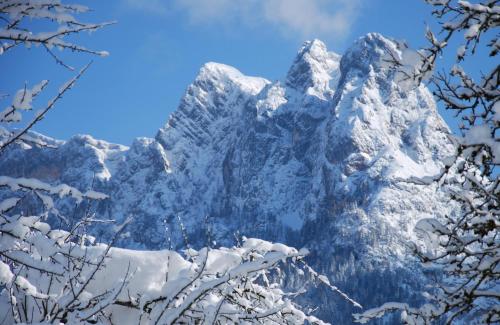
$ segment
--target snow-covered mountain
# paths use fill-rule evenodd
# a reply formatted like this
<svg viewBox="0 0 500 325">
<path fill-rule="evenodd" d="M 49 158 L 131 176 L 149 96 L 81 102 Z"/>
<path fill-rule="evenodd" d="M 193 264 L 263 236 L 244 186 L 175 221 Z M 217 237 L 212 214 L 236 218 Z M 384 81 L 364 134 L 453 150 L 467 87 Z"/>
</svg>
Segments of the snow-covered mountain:
<svg viewBox="0 0 500 325">
<path fill-rule="evenodd" d="M 244 75 L 234 68 L 218 63 L 206 63 L 187 90 L 178 108 L 153 138 L 138 138 L 128 147 L 96 140 L 89 136 L 76 136 L 64 142 L 38 136 L 50 146 L 43 148 L 23 146 L 11 149 L 0 162 L 0 174 L 40 178 L 46 181 L 67 183 L 83 190 L 91 188 L 110 194 L 110 199 L 96 209 L 100 216 L 120 220 L 133 215 L 134 221 L 128 228 L 129 236 L 120 243 L 125 246 L 150 249 L 164 247 L 170 235 L 178 248 L 184 245 L 179 218 L 186 228 L 191 245 L 206 245 L 207 227 L 217 244 L 231 245 L 238 234 L 282 242 L 311 250 L 310 264 L 327 274 L 333 282 L 367 307 L 395 298 L 418 301 L 422 277 L 404 245 L 414 237 L 413 227 L 420 218 L 446 214 L 450 206 L 434 189 L 402 181 L 410 177 L 436 174 L 453 148 L 448 138 L 449 130 L 437 112 L 433 97 L 424 85 L 412 88 L 398 86 L 394 72 L 386 63 L 388 53 L 399 54 L 396 43 L 378 34 L 369 34 L 354 43 L 342 56 L 328 51 L 321 41 L 306 42 L 300 50 L 285 78 L 278 82 Z M 324 288 L 318 288 L 304 300 L 320 307 L 319 316 L 342 324 L 350 322 L 351 307 Z M 109 227 L 101 227 L 95 231 L 106 237 Z M 291 278 L 290 286 L 301 286 Z"/>
</svg>

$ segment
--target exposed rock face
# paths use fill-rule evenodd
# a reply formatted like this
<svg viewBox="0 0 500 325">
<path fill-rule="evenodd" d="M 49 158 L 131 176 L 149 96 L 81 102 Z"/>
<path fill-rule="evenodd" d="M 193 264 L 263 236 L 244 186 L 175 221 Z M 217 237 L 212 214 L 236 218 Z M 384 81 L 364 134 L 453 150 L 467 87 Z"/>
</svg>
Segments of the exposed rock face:
<svg viewBox="0 0 500 325">
<path fill-rule="evenodd" d="M 31 176 L 51 181 L 61 181 L 86 190 L 90 186 L 110 194 L 111 199 L 98 210 L 101 215 L 120 220 L 132 214 L 134 221 L 129 228 L 130 236 L 120 243 L 129 247 L 156 248 L 166 245 L 165 223 L 169 226 L 175 244 L 183 246 L 177 216 L 181 218 L 194 245 L 204 245 L 207 225 L 212 227 L 217 244 L 233 245 L 234 232 L 309 248 L 312 252 L 310 263 L 329 276 L 331 280 L 367 307 L 399 296 L 417 300 L 422 278 L 405 249 L 405 243 L 413 237 L 413 227 L 419 218 L 448 213 L 447 204 L 433 188 L 418 186 L 399 181 L 412 176 L 433 175 L 441 168 L 441 161 L 453 150 L 448 138 L 449 130 L 438 114 L 432 96 L 424 86 L 404 90 L 395 81 L 395 72 L 384 63 L 388 50 L 397 53 L 397 44 L 377 34 L 369 34 L 359 40 L 342 56 L 329 52 L 321 41 L 306 42 L 299 52 L 284 81 L 272 83 L 262 78 L 244 76 L 234 68 L 221 64 L 209 63 L 203 66 L 198 77 L 188 88 L 177 110 L 153 139 L 139 138 L 129 148 L 95 140 L 88 136 L 76 136 L 65 142 L 47 139 L 57 149 L 13 148 L 0 163 L 0 174 Z M 350 323 L 351 308 L 325 289 L 320 288 L 304 299 L 312 305 L 320 305 L 319 315 L 338 323 Z M 297 279 L 290 277 L 290 285 L 299 286 Z M 102 228 L 96 230 L 106 236 L 106 231 Z"/>
</svg>

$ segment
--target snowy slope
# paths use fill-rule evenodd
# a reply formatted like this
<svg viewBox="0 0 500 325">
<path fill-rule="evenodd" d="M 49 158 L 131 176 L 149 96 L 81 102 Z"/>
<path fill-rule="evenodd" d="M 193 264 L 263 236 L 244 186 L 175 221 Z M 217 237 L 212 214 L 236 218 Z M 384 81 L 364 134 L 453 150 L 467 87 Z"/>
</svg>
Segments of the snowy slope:
<svg viewBox="0 0 500 325">
<path fill-rule="evenodd" d="M 395 81 L 395 74 L 384 62 L 388 52 L 399 53 L 396 43 L 378 34 L 369 34 L 354 43 L 342 56 L 329 52 L 321 41 L 305 42 L 284 79 L 274 83 L 261 78 L 245 76 L 234 68 L 219 63 L 207 63 L 187 90 L 177 110 L 153 139 L 139 138 L 129 147 L 111 144 L 85 136 L 77 136 L 66 142 L 52 140 L 57 149 L 15 148 L 0 164 L 0 174 L 29 176 L 62 181 L 83 189 L 93 187 L 110 195 L 111 199 L 97 209 L 100 214 L 117 220 L 134 216 L 129 238 L 121 245 L 138 248 L 165 248 L 167 231 L 180 248 L 183 242 L 177 217 L 186 225 L 193 246 L 205 245 L 205 228 L 212 227 L 217 244 L 231 245 L 236 231 L 241 234 L 311 248 L 312 264 L 368 307 L 397 296 L 408 296 L 418 300 L 418 293 L 413 292 L 421 283 L 419 270 L 414 270 L 404 244 L 414 236 L 413 227 L 419 218 L 448 213 L 450 207 L 433 189 L 410 184 L 400 180 L 413 176 L 433 175 L 440 169 L 442 160 L 452 152 L 448 128 L 438 114 L 431 94 L 424 86 L 403 89 Z M 319 313 L 342 323 L 349 322 L 351 310 L 323 292 L 317 292 L 308 302 L 324 306 Z M 331 309 L 344 309 L 344 314 L 332 316 Z M 101 234 L 106 236 L 106 229 L 97 229 Z"/>
</svg>

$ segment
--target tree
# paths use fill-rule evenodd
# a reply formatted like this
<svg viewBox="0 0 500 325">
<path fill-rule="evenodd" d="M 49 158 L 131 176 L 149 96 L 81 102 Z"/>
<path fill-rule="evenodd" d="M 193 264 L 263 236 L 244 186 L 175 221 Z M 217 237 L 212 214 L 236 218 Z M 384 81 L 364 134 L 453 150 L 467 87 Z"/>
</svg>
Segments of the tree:
<svg viewBox="0 0 500 325">
<path fill-rule="evenodd" d="M 477 2 L 444 0 L 424 0 L 434 8 L 433 15 L 441 25 L 440 38 L 429 29 L 425 33 L 430 46 L 413 53 L 403 46 L 399 53 L 392 53 L 390 61 L 402 75 L 401 80 L 419 83 L 429 81 L 434 88 L 434 96 L 449 110 L 454 111 L 461 121 L 460 134 L 455 137 L 456 154 L 447 161 L 441 174 L 429 179 L 415 179 L 409 180 L 423 186 L 436 181 L 453 201 L 457 202 L 460 209 L 457 216 L 448 216 L 445 220 L 423 219 L 417 225 L 417 230 L 427 235 L 426 239 L 432 239 L 434 246 L 415 245 L 415 253 L 425 265 L 441 271 L 443 276 L 434 289 L 427 296 L 430 302 L 419 308 L 414 308 L 402 303 L 389 303 L 355 316 L 357 321 L 363 323 L 392 311 L 400 311 L 406 324 L 426 324 L 437 319 L 445 319 L 448 324 L 460 319 L 470 323 L 500 323 L 500 183 L 498 167 L 500 163 L 500 67 L 498 63 L 500 44 L 498 28 L 500 24 L 500 0 L 485 0 Z M 456 64 L 446 72 L 435 72 L 438 59 L 443 55 L 449 55 L 449 46 L 455 41 L 461 42 L 456 51 Z M 465 71 L 464 62 L 478 60 L 490 65 L 489 70 L 476 77 L 477 71 Z"/>
<path fill-rule="evenodd" d="M 68 197 L 79 203 L 84 199 L 99 200 L 107 198 L 103 194 L 92 191 L 82 193 L 77 189 L 64 185 L 53 186 L 34 179 L 2 177 L 0 179 L 0 188 L 10 188 L 12 197 L 3 200 L 0 205 L 0 284 L 3 288 L 0 294 L 0 311 L 5 323 L 29 323 L 47 321 L 62 323 L 73 323 L 74 313 L 88 313 L 87 320 L 97 315 L 96 305 L 101 306 L 107 303 L 117 290 L 122 289 L 127 278 L 116 288 L 106 289 L 98 295 L 89 294 L 88 289 L 95 277 L 105 266 L 105 262 L 111 246 L 107 246 L 96 254 L 89 251 L 89 245 L 96 240 L 81 230 L 84 226 L 94 220 L 87 216 L 75 225 L 70 231 L 52 230 L 43 220 L 49 211 L 56 212 L 53 197 Z M 43 203 L 46 212 L 39 215 L 27 216 L 14 212 L 23 200 L 23 193 L 34 192 Z"/>
<path fill-rule="evenodd" d="M 81 228 L 94 220 L 88 215 L 74 226 L 70 232 L 51 231 L 49 226 L 43 222 L 50 213 L 60 216 L 54 203 L 54 197 L 70 197 L 78 203 L 85 199 L 92 200 L 101 200 L 107 198 L 103 194 L 92 191 L 82 192 L 65 184 L 55 185 L 48 184 L 35 179 L 15 178 L 0 176 L 0 187 L 4 196 L 0 204 L 0 284 L 3 289 L 0 296 L 2 309 L 7 306 L 10 311 L 4 310 L 2 322 L 30 322 L 48 320 L 66 320 L 73 309 L 88 310 L 92 305 L 106 299 L 109 293 L 90 299 L 87 306 L 81 306 L 81 298 L 92 276 L 87 276 L 87 282 L 82 282 L 87 272 L 92 274 L 100 270 L 107 255 L 107 250 L 102 253 L 99 259 L 93 258 L 79 252 L 77 244 L 85 246 L 87 241 L 91 239 Z M 66 36 L 99 29 L 110 23 L 93 24 L 83 23 L 76 19 L 75 15 L 89 10 L 84 6 L 63 4 L 57 0 L 26 1 L 18 0 L 1 0 L 0 5 L 0 57 L 7 55 L 17 46 L 42 46 L 57 63 L 68 70 L 75 70 L 56 56 L 54 48 L 103 56 L 107 56 L 107 52 L 90 50 L 80 45 L 65 41 Z M 48 81 L 44 80 L 31 88 L 26 85 L 15 94 L 10 105 L 0 112 L 0 157 L 6 148 L 15 143 L 20 143 L 44 147 L 44 143 L 30 136 L 29 132 L 35 124 L 42 120 L 45 116 L 86 71 L 90 64 L 88 64 L 60 88 L 59 92 L 46 105 L 33 114 L 32 119 L 23 126 L 13 128 L 22 122 L 23 113 L 33 110 L 33 103 L 36 98 L 48 85 Z M 39 215 L 29 215 L 22 208 L 23 201 L 30 194 L 34 195 L 42 204 L 43 208 Z M 53 30 L 43 29 L 51 24 L 40 22 L 38 30 L 33 27 L 32 20 L 48 21 L 56 25 L 57 29 Z"/>
</svg>

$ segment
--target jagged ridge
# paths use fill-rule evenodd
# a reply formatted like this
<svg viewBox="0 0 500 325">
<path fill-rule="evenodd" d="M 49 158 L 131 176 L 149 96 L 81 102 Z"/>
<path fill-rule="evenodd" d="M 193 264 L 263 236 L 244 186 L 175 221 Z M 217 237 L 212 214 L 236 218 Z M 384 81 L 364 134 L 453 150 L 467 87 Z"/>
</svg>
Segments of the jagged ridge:
<svg viewBox="0 0 500 325">
<path fill-rule="evenodd" d="M 299 52 L 284 80 L 272 83 L 264 79 L 244 76 L 234 68 L 216 63 L 205 64 L 195 81 L 188 88 L 177 110 L 153 139 L 139 138 L 129 148 L 94 140 L 88 136 L 77 136 L 64 143 L 56 142 L 57 149 L 24 148 L 11 150 L 0 164 L 1 174 L 44 177 L 85 189 L 92 186 L 111 195 L 111 200 L 99 208 L 102 215 L 120 219 L 133 215 L 135 219 L 127 239 L 120 244 L 130 247 L 157 248 L 165 245 L 165 222 L 169 226 L 175 244 L 183 246 L 176 216 L 186 224 L 193 245 L 205 245 L 206 216 L 218 243 L 231 245 L 234 232 L 311 248 L 311 263 L 368 307 L 392 295 L 419 296 L 410 289 L 418 287 L 418 270 L 413 272 L 404 243 L 413 237 L 413 226 L 420 217 L 445 214 L 449 209 L 432 189 L 399 182 L 402 177 L 433 175 L 440 169 L 442 159 L 453 149 L 447 137 L 449 130 L 437 113 L 431 94 L 424 86 L 406 90 L 396 83 L 394 73 L 383 61 L 388 52 L 398 53 L 397 44 L 378 34 L 369 34 L 357 41 L 342 57 L 327 50 L 321 41 L 306 42 Z M 349 322 L 351 309 L 320 290 L 306 299 L 309 303 L 322 306 L 322 316 L 341 323 Z M 106 237 L 106 228 L 100 228 L 95 230 Z M 300 285 L 290 278 L 290 285 Z"/>
</svg>

